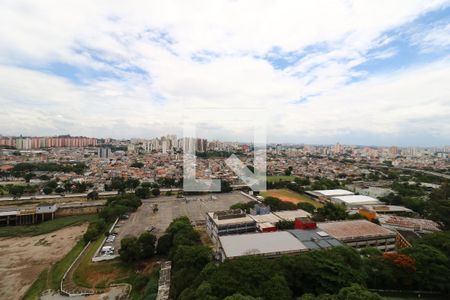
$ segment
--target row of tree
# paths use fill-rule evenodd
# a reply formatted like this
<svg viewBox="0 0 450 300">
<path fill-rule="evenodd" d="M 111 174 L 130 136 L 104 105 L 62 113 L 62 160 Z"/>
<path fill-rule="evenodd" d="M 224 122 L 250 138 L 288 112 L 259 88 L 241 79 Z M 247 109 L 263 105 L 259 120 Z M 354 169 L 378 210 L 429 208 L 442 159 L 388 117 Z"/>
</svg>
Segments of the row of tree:
<svg viewBox="0 0 450 300">
<path fill-rule="evenodd" d="M 211 254 L 200 246 L 180 246 L 174 254 L 173 299 L 189 300 L 198 299 L 244 299 L 291 300 L 297 297 L 302 300 L 311 299 L 381 299 L 377 294 L 369 292 L 365 288 L 383 289 L 436 291 L 445 294 L 450 293 L 450 270 L 449 257 L 439 249 L 419 242 L 414 247 L 403 249 L 398 253 L 384 254 L 374 248 L 368 248 L 358 252 L 350 247 L 342 246 L 326 250 L 312 251 L 293 256 L 287 256 L 275 259 L 268 259 L 261 257 L 244 257 L 226 261 L 219 265 L 211 261 Z M 437 237 L 432 236 L 428 239 L 433 240 Z"/>
</svg>

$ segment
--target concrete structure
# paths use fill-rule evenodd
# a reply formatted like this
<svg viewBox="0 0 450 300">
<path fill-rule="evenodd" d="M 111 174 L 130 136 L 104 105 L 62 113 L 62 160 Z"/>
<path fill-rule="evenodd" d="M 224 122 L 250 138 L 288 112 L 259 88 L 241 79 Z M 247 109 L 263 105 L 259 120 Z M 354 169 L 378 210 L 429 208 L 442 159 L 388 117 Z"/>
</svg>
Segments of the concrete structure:
<svg viewBox="0 0 450 300">
<path fill-rule="evenodd" d="M 105 200 L 99 200 L 99 201 L 59 204 L 40 203 L 36 206 L 20 206 L 0 209 L 0 226 L 19 225 L 26 225 L 35 224 L 54 219 L 58 217 L 75 215 L 86 214 L 93 214 L 99 212 L 105 205 Z"/>
<path fill-rule="evenodd" d="M 383 203 L 379 201 L 380 200 L 368 196 L 360 195 L 351 195 L 347 196 L 343 196 L 331 197 L 331 202 L 335 203 L 336 204 L 342 204 L 351 209 L 352 208 L 357 208 L 361 207 L 365 205 L 378 205 Z"/>
<path fill-rule="evenodd" d="M 322 223 L 317 223 L 318 228 L 339 240 L 340 241 L 354 248 L 359 249 L 367 247 L 375 247 L 382 251 L 396 251 L 396 233 L 390 230 L 366 220 L 353 220 L 351 221 L 341 221 Z"/>
<path fill-rule="evenodd" d="M 275 257 L 283 255 L 296 254 L 309 249 L 300 242 L 300 241 L 287 231 L 278 231 L 280 232 L 258 233 L 223 236 L 219 237 L 219 247 L 221 260 L 230 259 L 243 256 L 256 256 Z"/>
<path fill-rule="evenodd" d="M 212 212 L 207 213 L 206 220 L 206 226 L 207 232 L 212 241 L 215 242 L 219 239 L 220 236 L 234 234 L 247 233 L 256 231 L 256 222 L 251 218 L 243 211 L 238 209 L 239 210 L 228 210 L 224 211 Z"/>
<path fill-rule="evenodd" d="M 302 218 L 306 217 L 308 218 L 312 215 L 311 214 L 303 210 L 299 209 L 295 210 L 290 210 L 273 212 L 273 214 L 283 220 L 288 221 L 296 221 L 294 220 L 298 218 Z"/>
</svg>

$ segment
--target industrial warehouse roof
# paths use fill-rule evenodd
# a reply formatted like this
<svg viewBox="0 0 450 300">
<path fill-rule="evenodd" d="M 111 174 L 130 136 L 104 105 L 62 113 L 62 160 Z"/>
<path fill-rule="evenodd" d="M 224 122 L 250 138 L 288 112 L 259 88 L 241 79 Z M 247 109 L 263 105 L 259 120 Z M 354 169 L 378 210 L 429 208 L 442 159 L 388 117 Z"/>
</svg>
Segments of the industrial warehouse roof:
<svg viewBox="0 0 450 300">
<path fill-rule="evenodd" d="M 405 217 L 390 215 L 384 215 L 380 214 L 379 219 L 380 223 L 384 226 L 399 229 L 407 229 L 419 231 L 440 231 L 439 226 L 436 222 L 426 219 L 421 219 Z"/>
<path fill-rule="evenodd" d="M 366 220 L 352 220 L 350 221 L 341 221 L 321 223 L 317 223 L 318 228 L 326 232 L 337 239 L 341 241 L 346 241 L 361 238 L 379 237 L 386 236 L 390 236 L 395 237 L 396 234 L 392 231 L 388 229 L 382 227 Z"/>
<path fill-rule="evenodd" d="M 273 212 L 273 214 L 280 218 L 281 219 L 288 221 L 295 221 L 296 218 L 306 217 L 310 217 L 312 215 L 311 214 L 303 210 L 299 209 L 297 210 L 290 210 Z"/>
<path fill-rule="evenodd" d="M 249 215 L 250 217 L 258 223 L 265 223 L 267 222 L 275 224 L 276 223 L 281 219 L 272 213 L 268 213 L 270 214 L 254 215 Z"/>
<path fill-rule="evenodd" d="M 329 197 L 338 196 L 350 195 L 354 195 L 354 193 L 347 190 L 339 189 L 332 189 L 330 190 L 317 190 L 313 191 L 314 193 Z"/>
<path fill-rule="evenodd" d="M 235 257 L 253 255 L 274 256 L 292 253 L 298 253 L 307 250 L 308 248 L 300 242 L 300 241 L 287 231 L 279 231 L 281 232 L 260 233 L 220 236 L 219 239 L 220 243 L 226 258 L 231 258 Z"/>
<path fill-rule="evenodd" d="M 342 196 L 332 197 L 333 202 L 344 203 L 342 204 L 353 206 L 360 205 L 381 204 L 379 200 L 369 196 L 361 195 L 351 195 L 347 196 Z"/>
<path fill-rule="evenodd" d="M 305 245 L 308 249 L 312 250 L 329 248 L 342 245 L 338 240 L 320 229 L 315 229 L 301 230 L 295 229 L 297 230 L 288 230 L 293 235 Z"/>
</svg>

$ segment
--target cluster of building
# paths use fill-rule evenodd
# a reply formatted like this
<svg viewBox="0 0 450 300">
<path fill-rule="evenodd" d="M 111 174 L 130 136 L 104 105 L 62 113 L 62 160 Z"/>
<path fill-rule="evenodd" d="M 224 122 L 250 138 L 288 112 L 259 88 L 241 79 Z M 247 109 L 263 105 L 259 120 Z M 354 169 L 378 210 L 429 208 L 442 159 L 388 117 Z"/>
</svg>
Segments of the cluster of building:
<svg viewBox="0 0 450 300">
<path fill-rule="evenodd" d="M 368 247 L 375 247 L 382 251 L 393 251 L 404 245 L 399 241 L 401 237 L 394 231 L 365 220 L 342 221 L 317 223 L 310 219 L 310 214 L 301 210 L 272 212 L 258 208 L 249 215 L 240 210 L 232 210 L 216 212 L 211 212 L 207 214 L 206 226 L 208 234 L 216 246 L 217 252 L 221 260 L 243 256 L 258 255 L 269 257 L 274 257 L 283 255 L 296 254 L 305 251 L 325 249 L 342 245 L 347 245 L 357 249 Z M 277 222 L 282 221 L 294 221 L 294 229 L 279 231 L 276 226 Z"/>
<path fill-rule="evenodd" d="M 80 147 L 97 146 L 97 138 L 79 137 L 72 137 L 68 135 L 64 136 L 44 137 L 0 137 L 0 145 L 3 145 L 13 147 L 19 150 L 27 150 L 44 148 L 59 147 Z"/>
<path fill-rule="evenodd" d="M 399 248 L 412 246 L 406 237 L 433 232 L 440 230 L 438 224 L 433 221 L 414 217 L 415 213 L 411 210 L 402 206 L 386 205 L 375 198 L 368 196 L 356 195 L 352 192 L 343 189 L 319 190 L 307 192 L 310 197 L 321 203 L 329 202 L 345 206 L 349 213 L 362 215 L 367 219 L 350 220 L 315 223 L 308 212 L 301 210 L 271 212 L 269 207 L 257 203 L 248 214 L 241 210 L 231 210 L 215 212 L 209 212 L 206 217 L 206 228 L 211 240 L 215 243 L 217 252 L 221 260 L 250 255 L 258 255 L 270 257 L 293 254 L 311 250 L 325 249 L 341 245 L 347 245 L 356 249 L 374 247 L 385 252 L 395 251 Z M 293 221 L 295 229 L 279 231 L 277 224 L 282 221 Z"/>
</svg>

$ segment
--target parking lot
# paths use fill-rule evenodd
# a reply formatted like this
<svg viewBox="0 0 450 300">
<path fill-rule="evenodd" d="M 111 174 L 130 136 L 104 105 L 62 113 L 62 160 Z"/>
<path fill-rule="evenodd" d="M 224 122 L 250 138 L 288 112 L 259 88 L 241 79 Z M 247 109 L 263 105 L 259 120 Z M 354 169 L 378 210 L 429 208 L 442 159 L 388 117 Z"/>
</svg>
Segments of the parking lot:
<svg viewBox="0 0 450 300">
<path fill-rule="evenodd" d="M 173 219 L 182 216 L 188 216 L 192 222 L 199 224 L 205 221 L 205 214 L 208 212 L 228 209 L 232 205 L 239 202 L 247 202 L 251 200 L 238 192 L 223 194 L 215 194 L 188 196 L 187 198 L 177 198 L 174 196 L 162 196 L 154 199 L 144 200 L 142 206 L 135 212 L 130 214 L 128 219 L 118 221 L 117 226 L 115 230 L 118 234 L 114 242 L 105 244 L 114 247 L 116 254 L 120 246 L 120 242 L 122 238 L 131 235 L 137 236 L 144 232 L 150 227 L 155 227 L 151 232 L 158 237 L 162 235 Z M 154 204 L 158 204 L 158 211 L 154 213 Z"/>
</svg>

